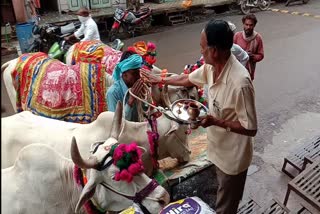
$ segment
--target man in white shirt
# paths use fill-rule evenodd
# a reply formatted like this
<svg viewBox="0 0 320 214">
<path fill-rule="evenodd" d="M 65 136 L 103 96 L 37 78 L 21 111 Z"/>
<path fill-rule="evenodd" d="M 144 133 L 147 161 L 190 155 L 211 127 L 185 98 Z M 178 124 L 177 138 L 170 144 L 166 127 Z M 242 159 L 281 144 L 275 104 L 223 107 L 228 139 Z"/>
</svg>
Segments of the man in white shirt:
<svg viewBox="0 0 320 214">
<path fill-rule="evenodd" d="M 141 70 L 141 74 L 144 81 L 154 84 L 160 82 L 164 84 L 190 87 L 195 85 L 201 87 L 207 83 L 209 87 L 208 100 L 209 114 L 201 119 L 200 125 L 206 128 L 208 145 L 207 154 L 209 160 L 214 163 L 218 182 L 218 187 L 216 204 L 215 209 L 218 214 L 236 214 L 244 189 L 248 168 L 251 162 L 253 154 L 253 138 L 257 132 L 257 123 L 254 88 L 249 74 L 246 69 L 236 58 L 231 52 L 231 48 L 233 44 L 233 33 L 227 22 L 220 20 L 210 20 L 201 33 L 200 45 L 205 64 L 190 74 L 182 74 L 178 76 L 166 77 L 162 77 L 156 76 L 147 71 Z"/>
<path fill-rule="evenodd" d="M 100 40 L 100 37 L 98 28 L 96 23 L 91 17 L 89 9 L 85 7 L 83 7 L 77 12 L 78 18 L 81 23 L 81 27 L 73 34 L 65 38 L 65 40 L 71 40 L 75 38 L 79 40 L 82 35 L 84 35 L 84 38 L 80 40 L 82 41 L 99 40 Z"/>
</svg>

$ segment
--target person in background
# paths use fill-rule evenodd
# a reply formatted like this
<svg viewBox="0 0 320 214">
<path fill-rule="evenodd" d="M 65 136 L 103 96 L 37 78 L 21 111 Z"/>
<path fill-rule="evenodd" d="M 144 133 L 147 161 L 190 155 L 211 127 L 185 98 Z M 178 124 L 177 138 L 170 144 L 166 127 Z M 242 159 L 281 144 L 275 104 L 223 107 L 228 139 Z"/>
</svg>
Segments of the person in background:
<svg viewBox="0 0 320 214">
<path fill-rule="evenodd" d="M 38 24 L 36 8 L 35 7 L 34 0 L 25 0 L 24 3 L 26 16 L 27 20 L 25 21 L 30 22 L 36 22 L 34 23 Z"/>
<path fill-rule="evenodd" d="M 131 92 L 139 97 L 144 88 L 143 82 L 140 78 L 140 69 L 143 64 L 143 60 L 141 56 L 137 54 L 133 54 L 133 52 L 125 51 L 122 56 L 119 63 L 116 66 L 113 72 L 113 78 L 114 82 L 112 86 L 108 89 L 106 97 L 108 107 L 108 111 L 115 112 L 117 103 L 119 101 L 123 102 L 124 97 L 126 94 L 129 88 L 131 88 Z M 132 95 L 128 94 L 127 96 L 125 108 L 125 118 L 130 121 L 139 122 L 139 117 L 137 107 L 135 100 L 137 100 Z"/>
<path fill-rule="evenodd" d="M 248 62 L 246 67 L 248 70 L 250 74 L 252 80 L 254 80 L 255 75 L 256 63 L 261 61 L 264 57 L 264 51 L 262 38 L 260 34 L 258 32 L 254 31 L 254 29 L 257 23 L 257 19 L 255 15 L 253 14 L 249 14 L 244 16 L 243 15 L 242 21 L 244 30 L 236 33 L 234 36 L 234 43 L 237 44 L 248 53 L 249 57 L 249 62 Z"/>
<path fill-rule="evenodd" d="M 235 56 L 238 60 L 243 66 L 247 66 L 246 65 L 249 59 L 249 57 L 248 53 L 244 50 L 238 45 L 234 43 L 233 44 L 231 50 L 232 54 L 235 55 Z M 236 27 L 232 22 L 228 22 L 229 26 L 233 33 L 235 33 Z"/>
<path fill-rule="evenodd" d="M 96 23 L 91 17 L 89 9 L 85 7 L 79 9 L 77 13 L 79 21 L 81 22 L 81 25 L 79 29 L 73 34 L 67 37 L 65 37 L 65 40 L 69 41 L 74 39 L 78 39 L 78 41 L 83 34 L 84 38 L 80 40 L 82 41 L 99 40 L 100 40 L 100 36 L 97 24 Z"/>
<path fill-rule="evenodd" d="M 34 5 L 37 13 L 38 15 L 42 15 L 41 5 L 40 0 L 32 0 L 34 1 Z"/>
<path fill-rule="evenodd" d="M 200 42 L 201 50 L 205 64 L 191 73 L 168 77 L 160 77 L 141 69 L 142 78 L 152 84 L 164 83 L 163 84 L 189 87 L 194 86 L 202 87 L 205 83 L 209 85 L 209 92 L 208 105 L 209 111 L 206 116 L 200 117 L 201 120 L 199 124 L 206 129 L 208 146 L 207 151 L 207 158 L 214 164 L 218 182 L 218 187 L 216 203 L 215 209 L 218 214 L 236 214 L 240 200 L 242 199 L 248 168 L 252 160 L 253 152 L 253 138 L 257 132 L 257 118 L 256 113 L 254 88 L 248 72 L 245 67 L 241 64 L 231 52 L 231 48 L 233 44 L 233 33 L 226 21 L 213 19 L 208 22 L 201 34 Z"/>
</svg>

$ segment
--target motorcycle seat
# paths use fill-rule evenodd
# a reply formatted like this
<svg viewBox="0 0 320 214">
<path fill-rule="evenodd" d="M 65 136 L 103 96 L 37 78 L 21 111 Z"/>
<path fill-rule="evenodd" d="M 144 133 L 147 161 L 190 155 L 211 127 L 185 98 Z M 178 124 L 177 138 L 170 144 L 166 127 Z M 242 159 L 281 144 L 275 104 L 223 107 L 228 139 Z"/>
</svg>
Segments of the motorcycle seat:
<svg viewBox="0 0 320 214">
<path fill-rule="evenodd" d="M 132 11 L 133 14 L 138 18 L 142 16 L 147 14 L 150 10 L 149 8 L 144 8 L 140 10 L 135 12 Z"/>
</svg>

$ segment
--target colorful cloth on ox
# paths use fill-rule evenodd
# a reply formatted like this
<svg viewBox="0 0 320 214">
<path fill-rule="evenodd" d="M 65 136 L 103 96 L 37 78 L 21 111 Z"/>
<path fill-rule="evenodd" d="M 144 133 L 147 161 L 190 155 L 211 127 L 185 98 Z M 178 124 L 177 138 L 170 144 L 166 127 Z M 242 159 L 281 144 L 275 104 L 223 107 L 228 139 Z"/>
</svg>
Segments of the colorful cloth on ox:
<svg viewBox="0 0 320 214">
<path fill-rule="evenodd" d="M 29 110 L 35 114 L 50 118 L 79 123 L 89 123 L 95 120 L 100 113 L 106 111 L 107 107 L 105 97 L 106 91 L 105 74 L 100 64 L 79 63 L 72 66 L 68 66 L 57 60 L 48 58 L 47 54 L 41 53 L 28 53 L 19 57 L 15 70 L 12 75 L 14 86 L 17 92 L 17 108 L 18 112 Z"/>
<path fill-rule="evenodd" d="M 92 41 L 84 41 L 76 43 L 74 49 L 72 57 L 72 63 L 73 65 L 79 62 L 97 63 L 101 63 L 105 69 L 106 73 L 112 74 L 113 70 L 116 65 L 120 60 L 122 53 L 122 52 L 114 49 L 105 44 L 100 41 L 96 40 Z"/>
</svg>

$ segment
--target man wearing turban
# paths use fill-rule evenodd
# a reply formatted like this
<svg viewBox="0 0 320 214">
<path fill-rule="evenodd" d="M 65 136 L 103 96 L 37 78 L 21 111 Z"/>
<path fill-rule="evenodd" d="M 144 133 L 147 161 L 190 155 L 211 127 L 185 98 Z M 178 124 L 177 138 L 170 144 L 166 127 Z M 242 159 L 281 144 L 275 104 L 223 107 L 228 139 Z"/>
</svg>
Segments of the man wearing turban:
<svg viewBox="0 0 320 214">
<path fill-rule="evenodd" d="M 109 111 L 115 112 L 117 102 L 119 101 L 123 102 L 124 97 L 129 88 L 131 88 L 131 90 L 135 95 L 139 96 L 142 91 L 144 86 L 143 82 L 140 78 L 140 69 L 143 64 L 143 60 L 141 56 L 137 54 L 128 53 L 124 52 L 119 63 L 116 66 L 113 72 L 113 76 L 114 84 L 108 89 L 107 94 L 107 102 Z M 135 104 L 135 98 L 131 95 L 126 95 L 129 97 L 126 99 L 125 112 L 125 118 L 130 121 L 138 122 L 138 113 L 137 108 Z"/>
</svg>

